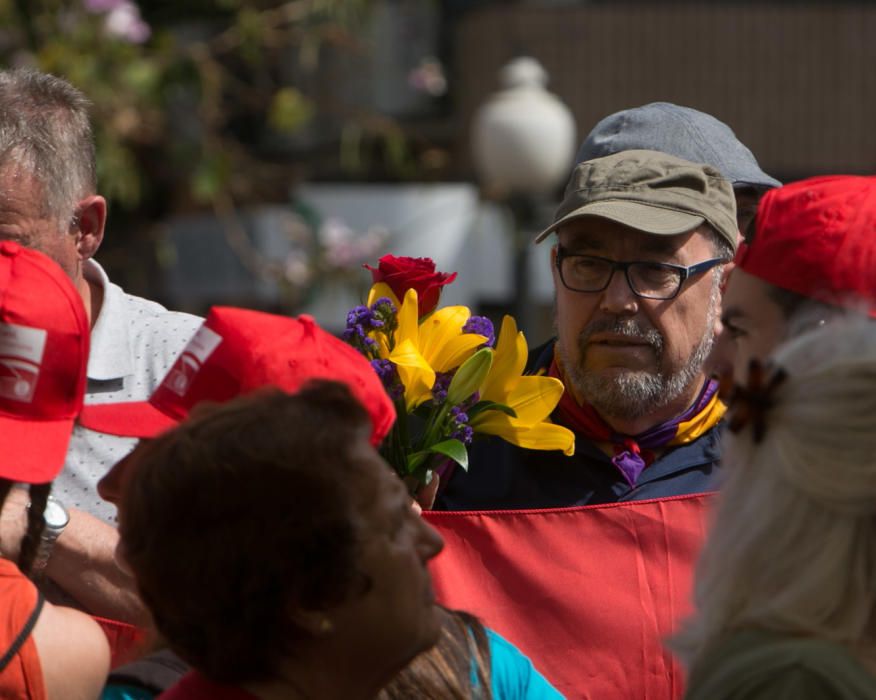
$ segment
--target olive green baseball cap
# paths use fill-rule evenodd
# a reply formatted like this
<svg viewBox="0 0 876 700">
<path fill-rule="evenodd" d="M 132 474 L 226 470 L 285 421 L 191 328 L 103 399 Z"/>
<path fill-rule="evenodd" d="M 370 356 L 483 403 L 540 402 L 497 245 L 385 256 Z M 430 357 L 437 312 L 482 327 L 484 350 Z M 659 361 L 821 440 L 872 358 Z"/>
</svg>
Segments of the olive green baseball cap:
<svg viewBox="0 0 876 700">
<path fill-rule="evenodd" d="M 583 162 L 575 167 L 566 188 L 564 198 L 551 225 L 536 237 L 535 242 L 539 243 L 565 223 L 581 217 L 596 217 L 606 219 L 646 233 L 658 235 L 676 235 L 688 232 L 705 223 L 710 224 L 736 251 L 738 234 L 734 193 L 731 184 L 712 166 L 693 163 L 661 152 L 645 150 L 630 150 Z"/>
</svg>

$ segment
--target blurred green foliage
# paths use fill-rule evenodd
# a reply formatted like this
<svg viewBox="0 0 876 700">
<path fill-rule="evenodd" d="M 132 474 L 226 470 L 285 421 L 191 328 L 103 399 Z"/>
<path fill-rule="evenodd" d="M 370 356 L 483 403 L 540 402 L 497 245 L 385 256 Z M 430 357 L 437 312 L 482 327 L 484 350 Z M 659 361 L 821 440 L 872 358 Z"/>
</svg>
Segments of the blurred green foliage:
<svg viewBox="0 0 876 700">
<path fill-rule="evenodd" d="M 0 0 L 0 61 L 7 66 L 30 66 L 68 78 L 92 100 L 101 192 L 123 211 L 136 212 L 159 201 L 165 212 L 213 203 L 220 196 L 242 201 L 259 199 L 262 183 L 276 174 L 277 163 L 264 162 L 258 147 L 268 133 L 284 139 L 305 129 L 319 114 L 321 106 L 290 82 L 284 67 L 292 59 L 300 65 L 295 70 L 316 70 L 325 43 L 340 44 L 359 50 L 353 31 L 365 21 L 368 10 L 367 0 L 295 0 L 289 1 L 223 0 L 137 4 L 130 0 Z M 288 168 L 281 171 L 288 185 Z"/>
</svg>

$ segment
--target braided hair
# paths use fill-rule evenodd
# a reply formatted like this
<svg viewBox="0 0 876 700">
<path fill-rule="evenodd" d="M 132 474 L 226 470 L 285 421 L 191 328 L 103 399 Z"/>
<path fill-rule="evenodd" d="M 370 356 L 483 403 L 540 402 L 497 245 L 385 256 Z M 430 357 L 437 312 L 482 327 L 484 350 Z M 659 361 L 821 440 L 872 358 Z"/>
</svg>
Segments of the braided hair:
<svg viewBox="0 0 876 700">
<path fill-rule="evenodd" d="M 29 574 L 39 546 L 41 537 L 45 524 L 43 516 L 46 504 L 51 488 L 51 482 L 44 484 L 33 484 L 29 486 L 30 500 L 30 505 L 27 509 L 27 528 L 21 544 L 18 560 L 18 567 L 25 575 Z M 13 485 L 12 481 L 5 479 L 0 479 L 0 504 L 5 502 Z"/>
</svg>

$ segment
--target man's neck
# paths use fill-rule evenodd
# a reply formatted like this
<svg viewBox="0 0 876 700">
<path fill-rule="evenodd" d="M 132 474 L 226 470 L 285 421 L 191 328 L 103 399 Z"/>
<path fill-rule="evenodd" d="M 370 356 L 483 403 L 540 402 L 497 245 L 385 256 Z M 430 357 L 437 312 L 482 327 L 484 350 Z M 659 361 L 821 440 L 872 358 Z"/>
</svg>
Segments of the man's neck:
<svg viewBox="0 0 876 700">
<path fill-rule="evenodd" d="M 76 286 L 84 305 L 89 322 L 89 327 L 93 329 L 102 307 L 104 296 L 104 291 L 103 287 L 99 282 L 88 280 L 83 273 L 79 277 L 75 282 Z"/>
</svg>

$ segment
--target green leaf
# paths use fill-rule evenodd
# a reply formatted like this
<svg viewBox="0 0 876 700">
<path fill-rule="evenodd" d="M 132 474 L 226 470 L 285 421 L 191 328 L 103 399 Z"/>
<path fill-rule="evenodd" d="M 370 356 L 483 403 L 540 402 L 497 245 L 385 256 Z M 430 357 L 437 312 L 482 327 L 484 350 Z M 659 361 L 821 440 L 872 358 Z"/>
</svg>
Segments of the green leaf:
<svg viewBox="0 0 876 700">
<path fill-rule="evenodd" d="M 269 111 L 268 121 L 271 127 L 280 132 L 289 133 L 301 128 L 311 120 L 315 112 L 313 103 L 298 90 L 288 86 L 280 89 L 275 93 Z"/>
<path fill-rule="evenodd" d="M 194 198 L 202 202 L 208 202 L 220 192 L 226 184 L 230 176 L 231 166 L 226 157 L 221 154 L 208 154 L 198 165 L 191 179 L 190 184 Z"/>
<path fill-rule="evenodd" d="M 427 452 L 444 455 L 454 461 L 467 471 L 468 467 L 468 453 L 464 444 L 459 439 L 449 439 L 426 448 Z"/>
<path fill-rule="evenodd" d="M 501 412 L 513 418 L 517 417 L 516 411 L 509 406 L 500 403 L 489 401 L 480 401 L 471 408 L 466 411 L 470 421 L 473 417 L 485 411 L 492 410 Z"/>
</svg>

